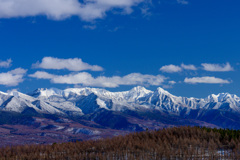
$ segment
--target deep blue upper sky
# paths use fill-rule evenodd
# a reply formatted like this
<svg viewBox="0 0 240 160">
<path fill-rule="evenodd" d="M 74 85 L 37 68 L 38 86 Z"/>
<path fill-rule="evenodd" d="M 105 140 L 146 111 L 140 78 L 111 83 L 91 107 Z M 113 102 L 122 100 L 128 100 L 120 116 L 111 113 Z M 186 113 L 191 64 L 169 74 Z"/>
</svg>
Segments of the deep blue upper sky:
<svg viewBox="0 0 240 160">
<path fill-rule="evenodd" d="M 167 89 L 170 93 L 181 96 L 205 97 L 211 93 L 227 92 L 240 95 L 240 19 L 240 0 L 229 1 L 225 0 L 213 1 L 206 0 L 196 1 L 192 0 L 184 1 L 178 0 L 142 1 L 136 1 L 129 5 L 133 12 L 122 11 L 123 7 L 116 6 L 103 10 L 104 16 L 85 19 L 89 12 L 82 14 L 68 13 L 66 17 L 54 17 L 48 12 L 35 13 L 27 12 L 23 17 L 21 9 L 24 5 L 17 6 L 13 15 L 11 9 L 0 7 L 0 61 L 12 60 L 11 65 L 0 68 L 0 90 L 5 91 L 13 89 L 17 89 L 23 92 L 29 92 L 37 88 L 46 88 L 55 87 L 63 89 L 69 87 L 83 86 L 102 87 L 114 91 L 120 91 L 129 89 L 137 85 L 143 85 L 147 88 L 153 90 L 160 86 Z M 77 58 L 88 64 L 101 66 L 103 70 L 95 71 L 91 69 L 73 70 L 65 68 L 48 69 L 41 63 L 44 56 L 64 61 L 73 58 Z M 91 74 L 93 80 L 86 79 L 89 83 L 81 82 L 82 71 Z M 40 75 L 35 75 L 37 71 L 45 72 L 57 77 L 53 80 L 51 76 L 43 79 Z M 141 73 L 134 78 L 139 77 L 141 82 L 125 76 L 133 73 Z M 19 81 L 10 83 L 12 74 L 19 76 Z M 193 70 L 183 68 L 180 64 L 194 65 Z M 15 68 L 28 69 L 24 72 L 12 73 Z M 108 81 L 113 82 L 116 86 L 101 83 Z M 31 66 L 38 61 L 37 67 Z M 99 80 L 99 75 L 106 79 Z M 26 2 L 25 6 L 32 6 Z M 0 0 L 0 6 L 4 1 Z M 63 77 L 68 79 L 61 81 Z M 146 74 L 153 77 L 144 76 Z M 110 2 L 115 0 L 107 0 Z M 16 0 L 9 0 L 15 2 Z"/>
</svg>

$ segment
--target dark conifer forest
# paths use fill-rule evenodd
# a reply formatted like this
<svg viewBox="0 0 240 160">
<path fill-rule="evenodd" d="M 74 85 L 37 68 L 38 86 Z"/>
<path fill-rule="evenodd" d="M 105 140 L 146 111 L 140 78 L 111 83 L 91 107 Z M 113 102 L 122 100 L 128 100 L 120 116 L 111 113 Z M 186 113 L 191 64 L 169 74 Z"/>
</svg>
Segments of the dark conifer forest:
<svg viewBox="0 0 240 160">
<path fill-rule="evenodd" d="M 222 158 L 227 159 L 240 159 L 240 131 L 236 130 L 203 128 L 197 127 L 180 127 L 176 128 L 170 128 L 157 131 L 146 131 L 134 133 L 128 135 L 115 137 L 108 139 L 93 140 L 78 142 L 71 142 L 59 144 L 45 145 L 30 145 L 6 147 L 0 149 L 0 160 L 30 159 L 28 160 L 37 159 L 41 160 L 48 159 L 61 159 L 76 160 L 74 159 L 89 160 L 93 159 L 103 160 L 107 159 L 111 160 L 115 159 L 119 160 L 134 159 L 138 160 L 153 159 L 218 159 Z"/>
</svg>

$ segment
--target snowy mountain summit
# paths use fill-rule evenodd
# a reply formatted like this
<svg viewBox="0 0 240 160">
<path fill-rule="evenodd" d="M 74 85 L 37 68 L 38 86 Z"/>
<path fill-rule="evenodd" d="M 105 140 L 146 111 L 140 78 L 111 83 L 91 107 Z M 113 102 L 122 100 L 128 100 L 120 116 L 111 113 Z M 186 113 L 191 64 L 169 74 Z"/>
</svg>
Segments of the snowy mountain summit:
<svg viewBox="0 0 240 160">
<path fill-rule="evenodd" d="M 63 90 L 53 88 L 47 89 L 41 88 L 27 94 L 16 91 L 12 91 L 8 93 L 0 92 L 0 112 L 13 112 L 25 115 L 25 114 L 35 116 L 51 115 L 68 118 L 79 117 L 102 124 L 103 123 L 110 123 L 108 118 L 112 118 L 112 122 L 116 122 L 121 127 L 121 123 L 128 124 L 132 124 L 127 121 L 133 121 L 133 119 L 138 118 L 160 121 L 162 125 L 166 123 L 173 124 L 177 123 L 185 125 L 189 125 L 201 123 L 207 123 L 206 125 L 213 124 L 222 127 L 228 127 L 229 124 L 232 128 L 240 128 L 240 122 L 237 121 L 240 119 L 240 98 L 235 95 L 227 93 L 221 93 L 217 95 L 212 94 L 203 99 L 182 97 L 176 96 L 159 87 L 154 91 L 149 90 L 141 86 L 137 86 L 128 91 L 118 92 L 111 92 L 105 89 L 84 87 L 85 88 L 70 88 Z"/>
<path fill-rule="evenodd" d="M 138 110 L 158 110 L 173 114 L 181 114 L 181 112 L 185 110 L 204 109 L 219 109 L 229 111 L 240 112 L 240 98 L 235 95 L 224 93 L 216 95 L 213 94 L 204 99 L 178 97 L 173 95 L 161 88 L 157 88 L 156 91 L 150 91 L 143 87 L 139 86 L 128 91 L 120 92 L 111 92 L 104 89 L 94 88 L 69 88 L 64 90 L 60 90 L 55 88 L 45 89 L 38 89 L 28 94 L 24 94 L 16 91 L 13 91 L 8 93 L 0 92 L 0 109 L 6 111 L 12 111 L 21 113 L 25 110 L 30 108 L 40 113 L 49 114 L 74 115 L 82 115 L 90 113 L 102 108 L 113 111 Z"/>
</svg>

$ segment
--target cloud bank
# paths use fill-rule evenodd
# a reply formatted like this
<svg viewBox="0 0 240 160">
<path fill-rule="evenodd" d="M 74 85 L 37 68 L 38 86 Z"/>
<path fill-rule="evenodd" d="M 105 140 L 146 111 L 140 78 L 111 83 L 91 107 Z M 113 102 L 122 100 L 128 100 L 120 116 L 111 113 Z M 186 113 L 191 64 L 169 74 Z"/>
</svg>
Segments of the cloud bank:
<svg viewBox="0 0 240 160">
<path fill-rule="evenodd" d="M 42 62 L 38 62 L 32 65 L 34 69 L 35 68 L 48 69 L 53 69 L 57 70 L 66 69 L 70 71 L 81 71 L 85 70 L 98 71 L 102 71 L 103 69 L 103 68 L 97 65 L 91 65 L 82 61 L 83 60 L 78 58 L 62 59 L 51 57 L 44 57 L 42 60 Z"/>
<path fill-rule="evenodd" d="M 0 85 L 9 86 L 16 86 L 20 83 L 23 82 L 24 79 L 23 78 L 27 71 L 27 70 L 21 68 L 17 68 L 17 69 L 12 70 L 8 72 L 2 73 L 0 73 Z"/>
<path fill-rule="evenodd" d="M 181 66 L 173 65 L 173 64 L 162 66 L 160 69 L 160 71 L 168 73 L 172 73 L 181 72 L 184 70 L 197 70 L 197 68 L 193 65 L 191 64 L 187 65 L 182 63 Z"/>
<path fill-rule="evenodd" d="M 200 64 L 202 65 L 204 70 L 206 71 L 217 72 L 225 72 L 232 71 L 234 70 L 232 66 L 228 63 L 224 64 L 213 64 L 204 63 Z"/>
<path fill-rule="evenodd" d="M 23 17 L 43 15 L 51 19 L 58 20 L 64 19 L 73 16 L 77 16 L 86 21 L 91 21 L 100 18 L 105 18 L 107 12 L 114 9 L 122 10 L 120 13 L 129 14 L 133 11 L 132 7 L 136 6 L 145 0 L 85 0 L 81 1 L 75 0 L 0 0 L 0 18 L 8 18 Z"/>
<path fill-rule="evenodd" d="M 188 70 L 197 70 L 197 69 L 194 65 L 190 64 L 191 65 L 186 65 L 182 63 L 181 66 L 183 69 Z"/>
<path fill-rule="evenodd" d="M 230 81 L 219 78 L 206 76 L 207 77 L 197 77 L 189 78 L 185 78 L 184 82 L 186 83 L 195 84 L 199 83 L 212 84 L 227 84 L 231 83 Z"/>
<path fill-rule="evenodd" d="M 182 63 L 181 66 L 173 65 L 173 64 L 162 66 L 160 69 L 160 71 L 170 73 L 182 72 L 184 70 L 190 70 L 195 71 L 199 69 L 194 65 L 192 64 L 187 65 Z M 215 72 L 223 72 L 234 71 L 234 68 L 229 64 L 231 63 L 221 64 L 216 64 L 202 63 L 201 66 L 202 64 L 202 69 L 206 71 Z"/>
<path fill-rule="evenodd" d="M 28 76 L 39 79 L 49 79 L 52 83 L 63 84 L 75 84 L 86 86 L 96 87 L 100 87 L 115 88 L 120 86 L 121 85 L 150 85 L 157 86 L 162 84 L 166 78 L 165 76 L 159 75 L 153 76 L 155 75 L 149 75 L 145 74 L 145 75 L 138 73 L 132 73 L 122 77 L 118 76 L 106 77 L 104 76 L 94 77 L 90 74 L 86 72 L 82 72 L 74 74 L 62 75 L 56 75 L 41 71 L 38 71 Z"/>
<path fill-rule="evenodd" d="M 103 67 L 96 65 L 91 65 L 83 61 L 79 58 L 74 58 L 64 59 L 52 57 L 45 57 L 39 62 L 32 64 L 33 68 L 47 69 L 58 70 L 68 70 L 70 74 L 60 75 L 56 74 L 56 70 L 53 74 L 43 71 L 37 71 L 34 73 L 27 76 L 38 79 L 45 79 L 55 84 L 61 84 L 78 85 L 94 87 L 98 87 L 115 88 L 124 85 L 135 85 L 154 86 L 171 87 L 178 82 L 172 80 L 166 81 L 168 78 L 162 75 L 153 75 L 137 73 L 131 73 L 127 75 L 123 76 L 97 76 L 95 77 L 91 74 L 87 72 L 81 72 L 86 70 L 95 71 L 103 71 Z M 9 86 L 16 86 L 20 83 L 24 81 L 24 76 L 26 76 L 27 70 L 22 68 L 16 68 L 16 69 L 5 72 L 0 73 L 0 85 Z M 232 81 L 211 76 L 206 76 L 204 77 L 199 77 L 185 78 L 183 82 L 190 84 L 227 84 L 232 83 Z M 191 64 L 187 65 L 182 63 L 180 66 L 174 65 L 173 64 L 162 66 L 159 71 L 170 73 L 181 72 L 185 70 L 190 70 L 194 71 L 200 69 Z M 219 72 L 234 71 L 233 67 L 228 63 L 224 64 L 214 64 L 202 63 L 203 69 L 207 71 L 215 71 Z M 5 61 L 0 61 L 0 67 L 8 68 L 12 65 L 12 61 L 13 60 L 9 59 Z"/>
<path fill-rule="evenodd" d="M 0 67 L 3 68 L 9 68 L 12 64 L 12 60 L 10 59 L 5 60 L 7 61 L 0 61 Z"/>
<path fill-rule="evenodd" d="M 182 70 L 182 68 L 178 66 L 171 64 L 170 65 L 166 65 L 161 67 L 160 70 L 160 71 L 164 72 L 171 73 L 181 72 Z"/>
</svg>

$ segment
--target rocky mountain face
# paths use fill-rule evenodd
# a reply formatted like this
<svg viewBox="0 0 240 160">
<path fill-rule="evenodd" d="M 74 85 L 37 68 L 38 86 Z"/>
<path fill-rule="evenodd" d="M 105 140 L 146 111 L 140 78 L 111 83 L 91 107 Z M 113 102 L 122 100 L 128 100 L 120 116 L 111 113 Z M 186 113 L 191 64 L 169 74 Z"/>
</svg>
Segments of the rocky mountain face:
<svg viewBox="0 0 240 160">
<path fill-rule="evenodd" d="M 58 133 L 71 131 L 75 136 L 79 134 L 83 137 L 82 134 L 88 135 L 88 138 L 94 138 L 104 137 L 110 130 L 114 130 L 114 134 L 123 134 L 127 132 L 145 130 L 146 128 L 153 129 L 159 129 L 165 127 L 184 125 L 190 125 L 207 126 L 212 127 L 240 129 L 240 99 L 238 96 L 226 93 L 221 93 L 217 95 L 210 95 L 204 99 L 178 97 L 173 95 L 161 88 L 159 88 L 155 91 L 148 90 L 143 87 L 138 86 L 128 91 L 120 92 L 111 92 L 104 89 L 92 88 L 70 88 L 65 90 L 53 89 L 38 89 L 30 93 L 26 94 L 14 91 L 8 93 L 0 92 L 0 133 L 1 131 L 1 126 L 10 125 L 22 125 L 30 127 L 31 132 L 38 130 L 46 132 L 47 131 L 51 132 L 53 131 Z M 80 127 L 73 127 L 66 121 L 62 121 L 62 119 L 68 120 Z M 51 124 L 41 124 L 39 118 L 46 122 L 51 122 Z M 62 126 L 57 128 L 52 126 Z M 59 125 L 60 122 L 65 125 Z"/>
</svg>

